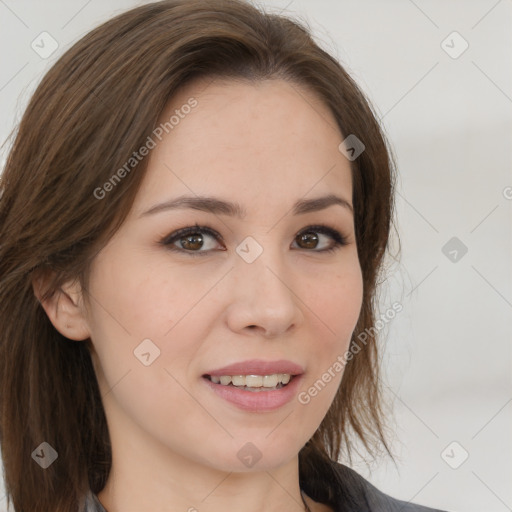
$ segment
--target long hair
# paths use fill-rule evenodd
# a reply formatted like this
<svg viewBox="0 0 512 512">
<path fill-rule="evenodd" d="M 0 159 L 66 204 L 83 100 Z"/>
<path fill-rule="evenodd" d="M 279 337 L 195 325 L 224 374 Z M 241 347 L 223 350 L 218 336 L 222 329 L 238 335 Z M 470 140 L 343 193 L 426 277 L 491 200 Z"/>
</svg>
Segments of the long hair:
<svg viewBox="0 0 512 512">
<path fill-rule="evenodd" d="M 342 66 L 316 44 L 305 26 L 282 16 L 267 13 L 242 0 L 170 0 L 147 4 L 124 13 L 92 30 L 64 53 L 43 78 L 29 102 L 13 140 L 0 185 L 0 434 L 6 491 L 17 512 L 47 511 L 75 512 L 88 489 L 98 494 L 104 487 L 111 467 L 111 446 L 102 401 L 90 356 L 91 340 L 72 341 L 56 331 L 34 293 L 33 281 L 41 276 L 52 276 L 41 300 L 52 296 L 66 280 L 77 279 L 86 293 L 91 262 L 123 222 L 131 208 L 146 171 L 147 159 L 143 159 L 102 201 L 95 193 L 133 154 L 156 128 L 161 112 L 179 88 L 198 77 L 229 77 L 251 81 L 279 78 L 309 89 L 329 107 L 343 136 L 354 135 L 365 144 L 365 151 L 351 163 L 356 242 L 363 279 L 363 303 L 351 344 L 360 333 L 370 333 L 358 354 L 347 362 L 338 393 L 321 425 L 299 454 L 300 479 L 307 479 L 315 456 L 336 460 L 345 449 L 349 460 L 356 437 L 372 455 L 383 446 L 389 454 L 375 329 L 376 294 L 393 218 L 394 165 L 389 146 L 367 99 Z M 59 458 L 44 471 L 34 460 L 33 453 L 44 441 L 56 450 Z"/>
</svg>

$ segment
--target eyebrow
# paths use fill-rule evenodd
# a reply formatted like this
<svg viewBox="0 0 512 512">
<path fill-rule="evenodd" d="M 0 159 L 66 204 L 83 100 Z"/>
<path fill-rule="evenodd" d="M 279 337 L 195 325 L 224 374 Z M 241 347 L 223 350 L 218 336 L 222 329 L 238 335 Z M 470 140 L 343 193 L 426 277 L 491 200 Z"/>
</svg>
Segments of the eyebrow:
<svg viewBox="0 0 512 512">
<path fill-rule="evenodd" d="M 146 216 L 170 210 L 187 208 L 199 210 L 216 214 L 228 215 L 242 219 L 246 217 L 246 211 L 240 204 L 219 199 L 219 198 L 207 196 L 181 196 L 174 199 L 157 204 L 141 214 L 140 217 Z M 348 201 L 336 195 L 331 194 L 325 196 L 313 199 L 301 199 L 296 202 L 293 207 L 293 214 L 298 215 L 322 210 L 334 205 L 339 205 L 347 209 L 353 214 L 353 207 Z"/>
</svg>

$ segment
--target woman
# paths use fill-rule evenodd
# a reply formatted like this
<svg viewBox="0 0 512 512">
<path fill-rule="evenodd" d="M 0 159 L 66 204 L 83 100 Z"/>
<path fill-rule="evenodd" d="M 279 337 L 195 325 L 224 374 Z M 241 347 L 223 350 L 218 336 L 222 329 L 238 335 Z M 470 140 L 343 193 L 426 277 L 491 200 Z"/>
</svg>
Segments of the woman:
<svg viewBox="0 0 512 512">
<path fill-rule="evenodd" d="M 43 79 L 25 112 L 3 174 L 0 208 L 1 436 L 6 489 L 16 511 L 34 510 L 108 512 L 197 510 L 432 511 L 388 496 L 338 460 L 343 453 L 349 464 L 354 434 L 373 455 L 382 445 L 389 455 L 380 386 L 373 303 L 392 218 L 394 173 L 386 142 L 364 96 L 341 66 L 314 43 L 305 28 L 280 16 L 266 14 L 239 0 L 177 0 L 152 3 L 126 12 L 89 33 L 62 56 Z"/>
</svg>

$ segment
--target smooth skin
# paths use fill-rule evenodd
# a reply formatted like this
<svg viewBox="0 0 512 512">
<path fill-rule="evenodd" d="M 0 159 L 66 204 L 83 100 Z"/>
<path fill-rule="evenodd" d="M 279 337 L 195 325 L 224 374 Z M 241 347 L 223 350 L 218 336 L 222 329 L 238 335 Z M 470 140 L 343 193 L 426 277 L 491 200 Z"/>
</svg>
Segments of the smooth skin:
<svg viewBox="0 0 512 512">
<path fill-rule="evenodd" d="M 361 309 L 363 287 L 352 216 L 352 182 L 349 162 L 338 149 L 343 138 L 329 109 L 308 90 L 280 79 L 256 82 L 202 79 L 188 85 L 174 96 L 161 118 L 163 122 L 192 97 L 199 103 L 150 151 L 147 173 L 128 218 L 94 261 L 88 291 L 92 297 L 88 309 L 77 281 L 70 282 L 43 305 L 55 328 L 71 340 L 91 339 L 94 349 L 92 356 L 102 396 L 112 444 L 113 464 L 106 487 L 97 495 L 108 512 L 175 511 L 224 512 L 228 510 L 261 511 L 304 510 L 299 488 L 298 453 L 315 432 L 330 407 L 341 380 L 342 370 L 306 405 L 296 398 L 275 411 L 247 412 L 217 396 L 205 383 L 203 375 L 210 370 L 247 359 L 290 360 L 305 368 L 299 392 L 306 391 L 346 352 Z M 247 211 L 244 218 L 187 208 L 142 215 L 155 205 L 182 196 L 211 196 L 238 204 Z M 294 215 L 292 209 L 295 201 L 332 195 L 342 197 L 350 206 L 335 204 L 321 210 Z M 219 233 L 219 238 L 203 232 L 164 245 L 160 242 L 179 229 L 197 224 Z M 254 262 L 248 263 L 235 250 L 250 235 L 264 250 Z M 149 366 L 143 365 L 133 352 L 147 338 L 161 351 Z M 261 459 L 249 468 L 236 455 L 248 441 L 260 450 Z M 331 235 L 307 228 L 321 223 L 339 232 L 347 241 L 338 247 Z M 315 512 L 331 510 L 307 497 L 308 506 Z"/>
</svg>

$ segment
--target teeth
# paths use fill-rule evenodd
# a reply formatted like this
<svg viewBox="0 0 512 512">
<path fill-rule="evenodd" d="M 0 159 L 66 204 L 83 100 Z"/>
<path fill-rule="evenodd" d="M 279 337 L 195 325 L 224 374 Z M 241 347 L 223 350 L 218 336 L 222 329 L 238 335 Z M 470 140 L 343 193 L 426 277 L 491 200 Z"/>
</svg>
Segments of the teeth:
<svg viewBox="0 0 512 512">
<path fill-rule="evenodd" d="M 272 375 L 267 375 L 263 377 L 262 378 L 262 385 L 265 387 L 273 387 L 277 386 L 278 383 L 280 379 L 279 380 L 279 375 L 274 374 Z M 281 376 L 283 375 L 282 373 Z"/>
<path fill-rule="evenodd" d="M 246 381 L 246 380 L 245 376 L 239 376 L 233 375 L 235 376 L 231 376 L 231 381 L 234 386 L 244 386 Z"/>
<path fill-rule="evenodd" d="M 262 387 L 263 385 L 263 376 L 255 375 L 249 375 L 244 378 L 245 377 L 239 377 L 240 380 L 245 380 L 245 383 L 243 382 L 240 383 L 233 380 L 233 384 L 236 385 L 244 385 L 244 384 L 249 387 Z"/>
<path fill-rule="evenodd" d="M 271 375 L 246 375 L 220 376 L 210 376 L 211 381 L 216 384 L 228 385 L 231 384 L 238 387 L 261 388 L 261 387 L 268 388 L 275 388 L 279 384 L 286 385 L 291 379 L 291 374 L 273 374 Z"/>
</svg>

